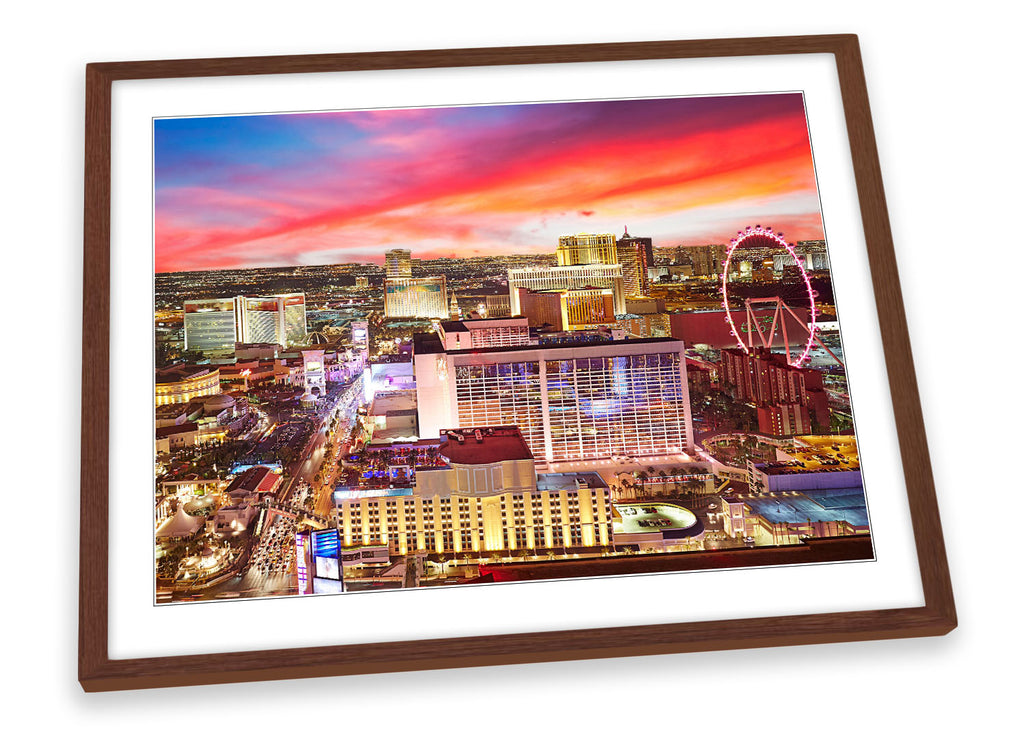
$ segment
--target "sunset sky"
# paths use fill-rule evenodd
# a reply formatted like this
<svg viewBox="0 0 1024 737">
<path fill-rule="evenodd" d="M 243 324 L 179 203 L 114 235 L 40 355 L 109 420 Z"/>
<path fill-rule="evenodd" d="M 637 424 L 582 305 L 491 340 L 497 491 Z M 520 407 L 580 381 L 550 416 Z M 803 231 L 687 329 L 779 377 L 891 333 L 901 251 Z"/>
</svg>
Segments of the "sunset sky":
<svg viewBox="0 0 1024 737">
<path fill-rule="evenodd" d="M 800 94 L 744 96 L 173 119 L 155 121 L 156 271 L 168 271 L 373 261 L 381 264 L 386 249 L 410 248 L 414 258 L 553 252 L 559 236 L 578 232 L 623 233 L 654 238 L 655 247 L 724 242 L 746 225 L 762 224 L 784 232 L 788 241 L 823 237 L 803 103 Z"/>
</svg>

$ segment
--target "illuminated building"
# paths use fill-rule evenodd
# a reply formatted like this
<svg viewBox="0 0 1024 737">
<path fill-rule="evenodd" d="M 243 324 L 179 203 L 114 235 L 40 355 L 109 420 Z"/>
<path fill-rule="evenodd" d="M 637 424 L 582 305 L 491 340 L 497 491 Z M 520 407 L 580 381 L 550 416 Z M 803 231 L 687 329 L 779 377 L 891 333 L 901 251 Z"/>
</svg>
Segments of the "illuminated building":
<svg viewBox="0 0 1024 737">
<path fill-rule="evenodd" d="M 624 233 L 617 241 L 618 248 L 633 248 L 641 251 L 644 260 L 648 268 L 655 266 L 655 258 L 652 238 L 648 237 L 635 237 L 628 234 L 628 226 L 624 228 Z"/>
<path fill-rule="evenodd" d="M 298 531 L 295 537 L 296 567 L 298 594 L 340 593 L 345 590 L 343 572 L 342 552 L 337 529 Z"/>
<path fill-rule="evenodd" d="M 447 430 L 438 452 L 449 463 L 442 467 L 417 469 L 415 488 L 385 490 L 339 490 L 336 494 L 339 532 L 344 545 L 388 545 L 396 555 L 423 552 L 471 555 L 499 551 L 513 551 L 593 548 L 610 545 L 612 515 L 608 488 L 596 473 L 536 475 L 532 454 L 516 427 L 492 427 Z"/>
<path fill-rule="evenodd" d="M 799 404 L 791 403 L 787 404 L 780 404 L 763 407 L 758 407 L 758 432 L 765 435 L 776 437 L 789 437 L 811 433 L 814 429 L 811 422 L 810 414 L 807 408 Z"/>
<path fill-rule="evenodd" d="M 823 252 L 808 251 L 800 252 L 798 243 L 797 250 L 798 256 L 802 258 L 805 270 L 825 270 L 829 269 L 829 261 L 827 253 Z M 783 272 L 786 266 L 796 266 L 796 260 L 792 255 L 788 254 L 773 254 L 772 259 L 774 271 Z"/>
<path fill-rule="evenodd" d="M 561 331 L 563 328 L 561 308 L 561 291 L 557 290 L 543 291 L 534 291 L 519 287 L 517 296 L 521 314 L 527 321 L 530 326 L 537 327 L 549 326 L 553 329 Z"/>
<path fill-rule="evenodd" d="M 568 266 L 598 264 L 613 265 L 618 263 L 616 249 L 616 240 L 614 234 L 576 234 L 578 235 L 561 236 L 556 251 L 557 266 Z"/>
<path fill-rule="evenodd" d="M 231 498 L 232 503 L 250 503 L 254 504 L 275 494 L 281 485 L 282 481 L 282 473 L 280 467 L 264 466 L 260 465 L 247 468 L 236 476 L 223 492 L 227 496 Z"/>
<path fill-rule="evenodd" d="M 804 255 L 805 259 L 805 268 L 808 270 L 828 270 L 830 266 L 829 258 L 827 253 L 826 242 L 823 240 L 812 240 L 808 241 L 798 241 L 795 247 L 798 252 Z"/>
<path fill-rule="evenodd" d="M 233 350 L 235 343 L 241 340 L 241 328 L 245 319 L 245 297 L 192 300 L 185 300 L 184 305 L 184 349 L 207 353 Z"/>
<path fill-rule="evenodd" d="M 438 334 L 446 350 L 461 350 L 473 348 L 530 345 L 530 332 L 525 316 L 514 318 L 493 318 L 442 322 L 437 326 Z"/>
<path fill-rule="evenodd" d="M 784 423 L 782 415 L 784 405 L 796 404 L 809 409 L 810 418 L 826 429 L 830 426 L 830 419 L 827 395 L 825 391 L 821 372 L 808 368 L 799 368 L 788 364 L 784 355 L 770 352 L 766 349 L 756 349 L 749 353 L 736 348 L 722 350 L 720 378 L 722 390 L 741 401 L 749 401 L 760 407 L 779 407 L 778 417 L 769 412 L 764 414 L 761 431 L 767 433 L 769 429 L 783 426 L 787 421 L 791 427 L 802 423 L 802 419 L 790 414 Z"/>
<path fill-rule="evenodd" d="M 510 310 L 512 315 L 523 315 L 519 294 L 520 288 L 537 292 L 595 287 L 612 289 L 614 314 L 625 314 L 625 292 L 621 265 L 591 264 L 587 265 L 571 266 L 515 268 L 508 270 L 508 279 L 510 299 Z"/>
<path fill-rule="evenodd" d="M 369 334 L 368 330 L 369 326 L 367 321 L 354 321 L 350 323 L 351 333 L 351 340 L 352 346 L 355 350 L 359 351 L 368 349 L 369 343 Z"/>
<path fill-rule="evenodd" d="M 155 406 L 187 402 L 196 397 L 207 396 L 220 393 L 220 370 L 216 367 L 194 366 L 176 366 L 157 370 L 155 388 Z"/>
<path fill-rule="evenodd" d="M 306 342 L 306 324 L 305 301 L 303 292 L 262 296 L 241 296 L 230 298 L 186 300 L 184 304 L 184 349 L 207 353 L 228 352 L 233 351 L 236 343 L 269 343 L 283 345 L 296 345 Z"/>
<path fill-rule="evenodd" d="M 395 249 L 385 252 L 385 273 L 387 278 L 408 278 L 412 276 L 411 251 L 404 249 Z"/>
<path fill-rule="evenodd" d="M 364 276 L 357 276 L 355 279 L 355 287 L 359 289 L 365 289 L 369 287 L 369 278 Z"/>
<path fill-rule="evenodd" d="M 806 435 L 793 438 L 793 445 L 785 449 L 776 448 L 777 461 L 767 462 L 747 461 L 747 483 L 752 492 L 765 493 L 850 488 L 862 485 L 856 438 L 850 435 Z"/>
<path fill-rule="evenodd" d="M 716 276 L 721 275 L 726 255 L 727 249 L 724 244 L 714 244 L 687 248 L 686 250 L 692 262 L 694 276 Z"/>
<path fill-rule="evenodd" d="M 608 288 L 587 288 L 581 289 L 566 290 L 559 295 L 559 303 L 562 329 L 570 331 L 588 329 L 603 325 L 615 325 L 614 297 L 613 290 Z"/>
<path fill-rule="evenodd" d="M 647 313 L 636 314 L 629 313 L 618 317 L 616 325 L 624 331 L 628 336 L 640 338 L 655 337 L 669 337 L 671 333 L 669 315 L 662 313 L 651 314 Z"/>
<path fill-rule="evenodd" d="M 555 331 L 570 331 L 589 330 L 597 327 L 614 325 L 616 321 L 614 306 L 614 291 L 609 288 L 588 288 L 535 291 L 518 288 L 518 298 L 523 320 L 531 326 L 544 328 Z"/>
<path fill-rule="evenodd" d="M 722 497 L 724 532 L 735 537 L 753 537 L 759 545 L 799 544 L 802 537 L 827 538 L 869 533 L 868 517 L 863 489 L 859 481 L 850 486 L 778 492 L 774 494 L 727 494 Z"/>
<path fill-rule="evenodd" d="M 617 260 L 622 266 L 625 294 L 630 297 L 642 297 L 650 294 L 650 283 L 648 270 L 653 264 L 653 255 L 652 238 L 635 238 L 630 236 L 627 229 L 622 238 L 617 241 L 616 250 Z"/>
<path fill-rule="evenodd" d="M 444 276 L 434 276 L 415 278 L 386 278 L 384 283 L 385 291 L 385 317 L 392 318 L 448 319 L 449 315 L 449 303 L 446 287 L 446 280 Z"/>
<path fill-rule="evenodd" d="M 617 514 L 613 526 L 613 541 L 616 547 L 649 552 L 666 552 L 683 549 L 690 549 L 689 541 L 703 539 L 704 525 L 690 510 L 676 504 L 653 502 L 644 502 L 633 504 L 616 503 L 615 508 Z"/>
<path fill-rule="evenodd" d="M 510 298 L 508 294 L 502 294 L 498 295 L 486 295 L 484 301 L 486 312 L 488 317 L 507 317 L 511 315 L 510 306 Z"/>
<path fill-rule="evenodd" d="M 239 341 L 247 343 L 276 343 L 282 345 L 297 345 L 305 343 L 307 338 L 306 327 L 305 300 L 303 293 L 292 293 L 258 297 L 245 297 L 245 316 Z"/>
<path fill-rule="evenodd" d="M 178 425 L 169 425 L 155 429 L 155 450 L 157 454 L 166 453 L 186 447 L 221 442 L 227 436 L 228 428 L 216 425 L 202 424 L 191 422 Z"/>
<path fill-rule="evenodd" d="M 446 351 L 435 334 L 417 334 L 413 345 L 420 437 L 436 437 L 444 427 L 517 426 L 536 458 L 551 461 L 609 458 L 612 454 L 661 455 L 693 451 L 692 425 L 682 341 L 659 339 Z"/>
<path fill-rule="evenodd" d="M 325 396 L 326 392 L 325 379 L 324 350 L 311 349 L 302 351 L 305 391 L 301 399 L 303 405 L 311 405 L 316 403 L 317 398 Z"/>
</svg>

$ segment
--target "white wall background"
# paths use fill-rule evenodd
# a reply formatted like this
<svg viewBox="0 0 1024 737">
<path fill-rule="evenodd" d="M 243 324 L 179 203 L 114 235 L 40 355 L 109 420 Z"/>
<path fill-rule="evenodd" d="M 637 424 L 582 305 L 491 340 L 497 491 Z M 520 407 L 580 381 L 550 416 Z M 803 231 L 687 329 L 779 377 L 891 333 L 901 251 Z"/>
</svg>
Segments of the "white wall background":
<svg viewBox="0 0 1024 737">
<path fill-rule="evenodd" d="M 1018 465 L 1022 401 L 1000 387 L 1020 389 L 1020 348 L 1014 345 L 1020 236 L 1011 229 L 1019 202 L 1021 161 L 1018 38 L 1004 3 L 984 2 L 926 9 L 896 3 L 746 2 L 688 4 L 673 2 L 460 2 L 320 3 L 94 2 L 57 5 L 13 3 L 3 11 L 3 114 L 0 118 L 0 236 L 11 327 L 4 364 L 4 512 L 3 703 L 5 722 L 16 734 L 67 730 L 82 735 L 232 727 L 275 734 L 309 720 L 347 731 L 432 733 L 431 722 L 460 733 L 608 733 L 613 729 L 698 733 L 707 730 L 915 733 L 1015 729 L 1022 648 L 1016 604 L 1021 601 L 1015 497 L 1022 491 Z M 853 32 L 860 36 L 961 625 L 943 638 L 90 695 L 83 694 L 76 682 L 77 525 L 84 65 L 91 61 L 747 36 Z M 1005 495 L 1007 516 L 988 521 L 994 495 Z"/>
</svg>

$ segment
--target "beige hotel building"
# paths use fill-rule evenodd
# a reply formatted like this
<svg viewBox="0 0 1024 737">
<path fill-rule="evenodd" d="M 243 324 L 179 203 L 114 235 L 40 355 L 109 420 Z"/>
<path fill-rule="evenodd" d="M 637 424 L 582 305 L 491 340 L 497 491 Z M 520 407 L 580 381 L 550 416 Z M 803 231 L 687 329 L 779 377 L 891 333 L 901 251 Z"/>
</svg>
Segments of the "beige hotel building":
<svg viewBox="0 0 1024 737">
<path fill-rule="evenodd" d="M 444 467 L 416 469 L 415 489 L 396 496 L 369 496 L 374 490 L 341 491 L 336 494 L 339 533 L 344 546 L 388 545 L 394 554 L 404 555 L 419 552 L 486 557 L 493 552 L 582 549 L 611 545 L 612 511 L 608 489 L 597 474 L 536 474 L 532 453 L 515 426 L 448 430 L 440 447 L 440 455 L 449 462 Z"/>
</svg>

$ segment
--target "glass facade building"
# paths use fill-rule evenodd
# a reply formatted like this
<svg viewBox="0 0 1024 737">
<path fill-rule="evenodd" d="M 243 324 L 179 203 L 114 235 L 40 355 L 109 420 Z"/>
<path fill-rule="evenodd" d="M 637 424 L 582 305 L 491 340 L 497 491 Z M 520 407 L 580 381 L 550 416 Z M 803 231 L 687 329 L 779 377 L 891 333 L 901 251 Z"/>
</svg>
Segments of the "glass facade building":
<svg viewBox="0 0 1024 737">
<path fill-rule="evenodd" d="M 558 266 L 598 264 L 614 265 L 618 263 L 616 249 L 616 237 L 612 234 L 579 234 L 560 237 L 556 253 Z"/>
<path fill-rule="evenodd" d="M 524 289 L 537 292 L 557 290 L 581 289 L 594 287 L 611 289 L 613 294 L 613 307 L 616 314 L 625 314 L 625 292 L 622 265 L 592 264 L 575 266 L 560 266 L 549 268 L 535 267 L 508 269 L 508 282 L 510 298 L 510 311 L 513 316 L 523 315 L 519 289 Z"/>
<path fill-rule="evenodd" d="M 185 301 L 184 306 L 185 349 L 209 353 L 232 352 L 236 342 L 253 343 L 273 343 L 281 345 L 296 345 L 305 343 L 307 334 L 304 294 L 300 292 L 262 296 L 245 296 Z"/>
<path fill-rule="evenodd" d="M 448 319 L 450 307 L 446 286 L 446 280 L 444 275 L 418 278 L 385 278 L 385 317 L 392 318 Z"/>
<path fill-rule="evenodd" d="M 693 450 L 692 422 L 682 341 L 667 339 L 650 339 L 602 343 L 542 346 L 526 349 L 492 349 L 444 353 L 439 344 L 434 354 L 414 355 L 421 437 L 431 437 L 439 427 L 516 425 L 537 460 L 560 461 L 607 458 L 614 454 L 665 455 Z"/>
</svg>

